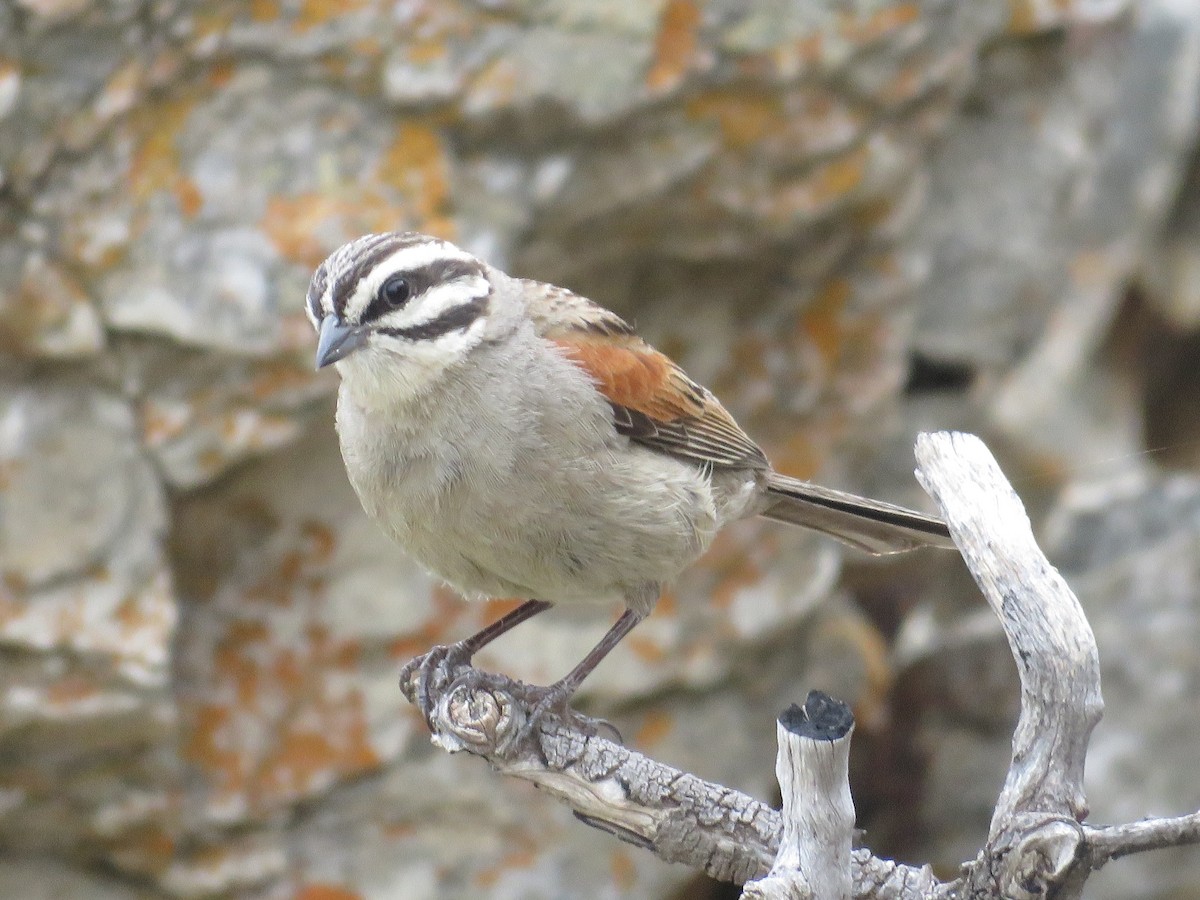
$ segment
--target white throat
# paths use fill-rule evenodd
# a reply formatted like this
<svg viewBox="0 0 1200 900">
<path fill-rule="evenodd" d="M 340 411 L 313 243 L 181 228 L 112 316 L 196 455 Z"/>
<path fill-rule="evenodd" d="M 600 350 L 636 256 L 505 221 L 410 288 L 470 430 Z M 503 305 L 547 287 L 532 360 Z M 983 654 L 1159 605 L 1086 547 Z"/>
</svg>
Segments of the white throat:
<svg viewBox="0 0 1200 900">
<path fill-rule="evenodd" d="M 335 364 L 342 379 L 342 388 L 358 406 L 368 409 L 391 409 L 421 399 L 446 380 L 448 371 L 462 364 L 476 345 L 482 340 L 487 321 L 486 316 L 478 319 L 463 330 L 451 332 L 431 340 L 401 341 L 373 335 L 370 344 Z"/>
</svg>

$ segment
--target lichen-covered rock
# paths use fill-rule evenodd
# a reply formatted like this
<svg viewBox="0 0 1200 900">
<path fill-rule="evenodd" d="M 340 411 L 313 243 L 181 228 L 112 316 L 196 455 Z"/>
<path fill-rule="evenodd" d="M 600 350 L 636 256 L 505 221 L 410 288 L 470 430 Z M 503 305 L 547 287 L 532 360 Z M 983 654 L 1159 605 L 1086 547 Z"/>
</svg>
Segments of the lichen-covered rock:
<svg viewBox="0 0 1200 900">
<path fill-rule="evenodd" d="M 587 896 L 664 897 L 691 878 L 572 820 L 564 811 L 459 759 L 433 754 L 394 682 L 399 664 L 432 644 L 462 636 L 511 606 L 511 599 L 468 605 L 431 581 L 367 522 L 345 480 L 331 428 L 335 375 L 312 372 L 313 337 L 301 306 L 310 269 L 339 243 L 366 231 L 414 228 L 449 237 L 511 271 L 567 285 L 617 309 L 721 396 L 783 470 L 917 505 L 909 437 L 920 427 L 971 427 L 1002 437 L 1014 463 L 1039 476 L 1031 505 L 1102 458 L 1140 448 L 1144 398 L 1129 360 L 1109 351 L 1125 285 L 1135 275 L 1176 329 L 1194 328 L 1192 206 L 1180 185 L 1191 152 L 1200 79 L 1200 12 L 1178 2 L 929 0 L 787 3 L 770 0 L 416 0 L 412 2 L 19 0 L 0 7 L 0 812 L 0 895 L 79 897 L 537 897 L 572 889 Z M 765 795 L 772 793 L 772 715 L 815 685 L 854 701 L 864 743 L 929 742 L 934 777 L 983 772 L 1002 727 L 967 677 L 988 668 L 948 561 L 866 565 L 823 540 L 754 522 L 729 529 L 587 684 L 581 701 L 620 723 L 630 742 L 701 775 Z M 590 646 L 617 610 L 551 611 L 485 651 L 479 662 L 543 683 L 560 675 Z M 927 803 L 960 836 L 986 797 L 963 793 Z M 864 788 L 868 813 L 890 795 L 877 764 Z M 884 639 L 923 598 L 938 612 L 910 615 L 895 657 Z M 907 695 L 928 715 L 890 709 Z M 922 651 L 959 634 L 943 655 Z M 853 611 L 845 584 L 871 614 Z"/>
</svg>

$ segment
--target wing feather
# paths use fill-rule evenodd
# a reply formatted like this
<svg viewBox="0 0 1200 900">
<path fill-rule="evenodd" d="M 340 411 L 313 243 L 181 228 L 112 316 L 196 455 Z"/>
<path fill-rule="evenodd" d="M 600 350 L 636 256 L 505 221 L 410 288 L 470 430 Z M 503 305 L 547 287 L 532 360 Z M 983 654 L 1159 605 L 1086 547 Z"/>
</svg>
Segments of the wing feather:
<svg viewBox="0 0 1200 900">
<path fill-rule="evenodd" d="M 637 336 L 633 329 L 614 313 L 564 289 L 537 284 L 529 314 L 540 334 L 557 345 L 569 359 L 586 371 L 611 404 L 616 431 L 643 445 L 703 465 L 766 468 L 768 464 L 760 448 L 749 438 L 711 392 L 688 377 L 678 365 Z"/>
</svg>

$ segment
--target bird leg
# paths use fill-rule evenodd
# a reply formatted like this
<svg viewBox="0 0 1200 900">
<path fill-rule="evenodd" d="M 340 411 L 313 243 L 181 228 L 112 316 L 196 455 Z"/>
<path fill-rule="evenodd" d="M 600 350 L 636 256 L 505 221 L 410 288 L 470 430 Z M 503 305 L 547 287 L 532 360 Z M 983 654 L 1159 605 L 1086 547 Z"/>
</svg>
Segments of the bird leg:
<svg viewBox="0 0 1200 900">
<path fill-rule="evenodd" d="M 529 600 L 472 635 L 453 644 L 436 646 L 421 656 L 415 658 L 404 666 L 400 674 L 401 686 L 408 684 L 415 669 L 417 673 L 414 702 L 430 726 L 434 703 L 431 694 L 431 684 L 444 684 L 455 671 L 465 665 L 469 665 L 475 653 L 523 622 L 551 607 L 551 603 L 539 600 Z"/>
<path fill-rule="evenodd" d="M 465 653 L 465 661 L 469 661 L 476 652 L 506 633 L 516 626 L 551 607 L 552 603 L 535 599 L 527 601 L 469 637 L 458 642 L 455 646 L 461 653 Z"/>
<path fill-rule="evenodd" d="M 583 659 L 564 677 L 544 688 L 531 687 L 527 695 L 534 703 L 518 736 L 518 740 L 528 735 L 544 716 L 551 711 L 557 712 L 565 718 L 577 718 L 592 731 L 598 725 L 609 725 L 603 721 L 582 716 L 570 709 L 569 701 L 585 679 L 631 630 L 645 618 L 645 613 L 627 608 L 609 630 Z"/>
<path fill-rule="evenodd" d="M 553 605 L 544 601 L 530 600 L 470 637 L 451 645 L 440 645 L 408 663 L 401 672 L 400 680 L 402 687 L 415 680 L 410 697 L 433 731 L 434 694 L 440 694 L 450 686 L 470 686 L 489 677 L 469 666 L 473 653 L 521 623 Z M 602 725 L 612 729 L 619 743 L 619 732 L 603 721 L 583 716 L 570 709 L 569 701 L 585 679 L 620 641 L 645 617 L 645 613 L 627 608 L 609 630 L 578 664 L 561 679 L 546 687 L 515 683 L 516 694 L 528 711 L 523 724 L 513 740 L 519 742 L 532 733 L 546 714 L 553 712 L 565 718 L 576 720 L 583 729 L 593 733 Z M 468 665 L 466 672 L 458 671 Z"/>
</svg>

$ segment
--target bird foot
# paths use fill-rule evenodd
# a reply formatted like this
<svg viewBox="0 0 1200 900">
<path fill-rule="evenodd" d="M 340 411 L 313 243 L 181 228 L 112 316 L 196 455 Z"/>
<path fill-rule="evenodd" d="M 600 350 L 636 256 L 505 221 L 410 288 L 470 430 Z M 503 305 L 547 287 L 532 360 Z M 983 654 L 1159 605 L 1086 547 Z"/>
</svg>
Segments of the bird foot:
<svg viewBox="0 0 1200 900">
<path fill-rule="evenodd" d="M 569 704 L 574 688 L 561 682 L 548 686 L 532 685 L 478 669 L 471 665 L 472 648 L 458 644 L 437 646 L 406 664 L 400 672 L 400 684 L 402 691 L 421 713 L 431 731 L 436 732 L 434 718 L 441 698 L 458 691 L 469 693 L 482 690 L 509 695 L 514 705 L 523 712 L 514 732 L 503 743 L 510 747 L 516 746 L 558 722 L 589 737 L 602 736 L 617 743 L 623 743 L 620 732 L 606 720 L 587 716 L 572 709 Z"/>
<path fill-rule="evenodd" d="M 402 668 L 399 679 L 402 692 L 418 708 L 431 730 L 433 726 L 432 717 L 437 704 L 437 698 L 447 691 L 463 674 L 478 673 L 471 664 L 474 649 L 464 641 L 448 645 L 436 645 L 424 654 L 411 660 Z"/>
<path fill-rule="evenodd" d="M 526 711 L 525 719 L 514 737 L 514 742 L 521 742 L 535 733 L 553 725 L 556 720 L 572 730 L 589 737 L 603 736 L 619 744 L 623 744 L 623 738 L 617 728 L 602 718 L 588 716 L 573 709 L 569 704 L 575 689 L 560 682 L 549 686 L 536 686 L 517 682 L 521 692 L 517 695 Z"/>
</svg>

